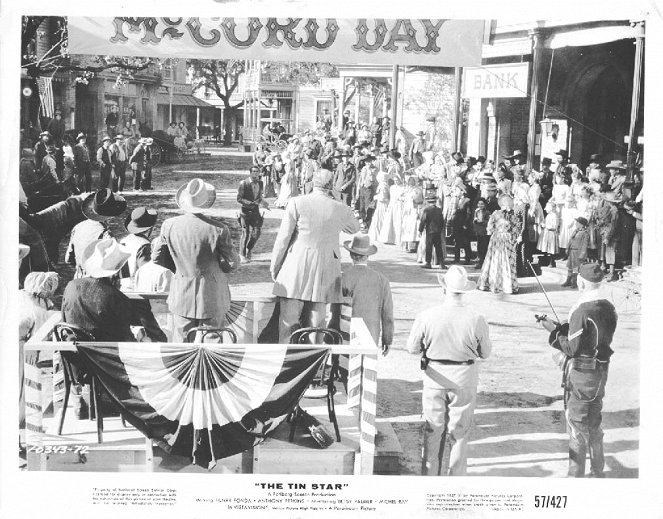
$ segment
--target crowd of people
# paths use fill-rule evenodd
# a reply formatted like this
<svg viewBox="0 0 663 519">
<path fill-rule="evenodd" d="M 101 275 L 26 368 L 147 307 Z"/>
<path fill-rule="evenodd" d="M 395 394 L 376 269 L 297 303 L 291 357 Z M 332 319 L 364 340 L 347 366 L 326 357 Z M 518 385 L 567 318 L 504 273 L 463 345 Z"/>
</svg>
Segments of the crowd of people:
<svg viewBox="0 0 663 519">
<path fill-rule="evenodd" d="M 640 262 L 642 207 L 642 172 L 628 186 L 623 163 L 614 159 L 603 166 L 596 155 L 585 171 L 569 162 L 564 149 L 552 160 L 543 158 L 540 171 L 526 169 L 523 153 L 517 150 L 497 167 L 484 159 L 422 151 L 420 165 L 415 159 L 420 149 L 415 140 L 408 158 L 376 139 L 351 142 L 347 133 L 334 137 L 327 131 L 319 140 L 312 131 L 288 137 L 285 150 L 257 149 L 247 178 L 238 185 L 237 199 L 242 236 L 239 250 L 235 249 L 228 225 L 208 212 L 217 199 L 215 186 L 196 178 L 179 187 L 174 200 L 182 214 L 166 219 L 154 238 L 158 212 L 145 207 L 129 208 L 113 182 L 115 154 L 107 136 L 98 152 L 101 184 L 96 192 L 78 197 L 81 217 L 73 228 L 64 260 L 76 268 L 74 279 L 65 287 L 61 307 L 63 321 L 81 328 L 100 341 L 189 341 L 191 329 L 201 326 L 223 327 L 231 299 L 228 276 L 241 263 L 252 262 L 252 251 L 258 241 L 269 196 L 285 211 L 272 251 L 269 267 L 279 310 L 279 342 L 287 343 L 292 332 L 303 326 L 328 327 L 328 308 L 350 297 L 353 316 L 363 318 L 375 343 L 387 354 L 393 339 L 393 302 L 388 279 L 367 264 L 381 243 L 416 255 L 426 270 L 436 265 L 447 272 L 437 277 L 448 295 L 443 306 L 428 309 L 415 320 L 407 346 L 412 353 L 423 352 L 425 367 L 423 402 L 429 474 L 465 474 L 466 466 L 465 446 L 476 400 L 477 369 L 474 360 L 487 358 L 492 350 L 486 321 L 462 304 L 462 294 L 477 289 L 517 293 L 517 282 L 536 253 L 541 261 L 567 260 L 569 276 L 564 285 L 587 291 L 578 310 L 595 317 L 605 335 L 592 374 L 568 385 L 605 384 L 616 315 L 594 292 L 605 276 L 613 280 L 617 266 Z M 24 284 L 24 342 L 52 305 L 48 301 L 58 284 L 57 276 L 32 273 Z M 600 410 L 573 394 L 568 401 L 576 409 L 567 416 L 577 452 L 595 452 L 600 441 Z M 588 354 L 583 320 L 571 318 L 571 327 L 564 333 L 557 327 L 557 350 L 569 360 Z M 128 297 L 126 291 L 165 292 L 174 327 L 166 333 L 146 301 Z M 471 264 L 477 255 L 478 283 L 470 282 L 465 267 L 448 265 L 447 244 L 453 244 L 453 263 Z M 340 232 L 353 235 L 342 245 L 349 253 L 353 265 L 342 267 Z M 108 221 L 124 217 L 125 237 L 113 236 Z M 584 462 L 572 457 L 570 475 L 584 475 Z M 602 475 L 602 460 L 592 458 L 592 472 Z M 635 222 L 629 241 L 627 216 Z M 457 414 L 448 423 L 444 417 L 450 410 Z M 565 363 L 564 370 L 575 370 L 574 362 Z"/>
</svg>

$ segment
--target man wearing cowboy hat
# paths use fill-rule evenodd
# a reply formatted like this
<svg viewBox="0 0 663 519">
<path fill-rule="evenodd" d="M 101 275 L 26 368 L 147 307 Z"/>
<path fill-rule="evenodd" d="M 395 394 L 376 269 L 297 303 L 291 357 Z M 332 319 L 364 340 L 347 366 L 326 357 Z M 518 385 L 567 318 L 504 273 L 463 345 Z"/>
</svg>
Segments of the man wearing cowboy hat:
<svg viewBox="0 0 663 519">
<path fill-rule="evenodd" d="M 587 453 L 590 458 L 590 477 L 604 478 L 604 459 L 602 421 L 601 415 L 610 359 L 613 352 L 611 346 L 618 319 L 614 306 L 600 289 L 604 275 L 599 266 L 593 263 L 586 263 L 580 267 L 578 277 L 579 299 L 569 312 L 567 329 L 545 318 L 542 323 L 547 330 L 552 332 L 549 341 L 553 349 L 553 360 L 563 369 L 563 380 L 566 422 L 569 436 L 569 456 L 568 477 L 584 477 Z"/>
<path fill-rule="evenodd" d="M 514 154 L 504 157 L 510 161 L 510 165 L 509 169 L 511 178 L 512 179 L 519 173 L 524 175 L 525 167 L 525 155 L 521 150 L 517 149 L 512 153 Z"/>
<path fill-rule="evenodd" d="M 146 138 L 140 138 L 129 160 L 129 163 L 133 171 L 133 185 L 134 191 L 142 190 L 146 189 L 147 181 L 145 177 L 146 155 Z"/>
<path fill-rule="evenodd" d="M 194 179 L 179 188 L 176 197 L 177 204 L 185 214 L 164 220 L 161 228 L 160 245 L 151 252 L 153 258 L 163 253 L 169 254 L 175 264 L 175 270 L 168 299 L 168 307 L 174 318 L 174 336 L 176 341 L 183 342 L 189 330 L 202 324 L 218 327 L 224 326 L 226 314 L 230 308 L 230 292 L 226 274 L 235 269 L 238 257 L 232 242 L 230 231 L 226 225 L 205 215 L 205 211 L 212 207 L 216 199 L 216 191 L 214 186 L 199 179 Z"/>
<path fill-rule="evenodd" d="M 107 238 L 91 242 L 86 248 L 82 256 L 83 265 L 86 272 L 86 277 L 72 280 L 65 289 L 62 302 L 62 313 L 64 322 L 77 326 L 91 333 L 96 341 L 109 342 L 135 342 L 136 338 L 130 326 L 141 326 L 150 340 L 156 342 L 166 342 L 166 336 L 158 325 L 149 305 L 149 301 L 130 299 L 120 291 L 119 274 L 131 255 L 114 239 Z"/>
<path fill-rule="evenodd" d="M 82 191 L 87 192 L 91 192 L 91 165 L 89 153 L 89 150 L 86 143 L 86 135 L 82 133 L 79 133 L 76 138 L 77 144 L 73 147 L 74 161 L 74 168 L 77 187 Z"/>
<path fill-rule="evenodd" d="M 143 190 L 153 190 L 152 183 L 152 146 L 154 141 L 152 137 L 145 137 L 145 150 L 143 168 L 144 166 L 144 177 L 141 183 Z"/>
<path fill-rule="evenodd" d="M 424 163 L 423 152 L 426 151 L 425 132 L 420 130 L 411 144 L 408 156 L 413 168 L 417 168 Z"/>
<path fill-rule="evenodd" d="M 126 218 L 124 223 L 125 229 L 130 233 L 120 240 L 120 244 L 130 255 L 127 263 L 129 278 L 133 279 L 138 267 L 137 263 L 139 258 L 145 258 L 149 262 L 151 255 L 150 235 L 157 220 L 157 211 L 146 207 L 137 207 Z"/>
<path fill-rule="evenodd" d="M 249 177 L 242 180 L 238 188 L 237 201 L 241 206 L 239 221 L 242 232 L 240 251 L 240 260 L 244 263 L 250 261 L 252 251 L 260 235 L 263 222 L 263 218 L 260 212 L 260 208 L 269 209 L 269 204 L 263 199 L 263 183 L 260 179 L 260 171 L 259 166 L 255 165 L 250 168 Z"/>
<path fill-rule="evenodd" d="M 100 180 L 99 189 L 109 188 L 112 187 L 111 182 L 111 176 L 113 169 L 114 156 L 113 151 L 110 146 L 111 144 L 111 138 L 107 135 L 102 138 L 102 143 L 97 152 L 97 161 L 100 166 Z"/>
<path fill-rule="evenodd" d="M 343 246 L 350 254 L 352 261 L 352 266 L 343 269 L 342 278 L 342 292 L 344 297 L 352 298 L 352 317 L 362 317 L 376 345 L 381 345 L 383 356 L 387 354 L 393 339 L 394 326 L 392 294 L 388 279 L 382 274 L 372 269 L 368 265 L 369 257 L 377 252 L 377 247 L 370 243 L 369 235 L 362 233 L 356 233 L 351 240 L 344 241 Z"/>
<path fill-rule="evenodd" d="M 623 190 L 626 177 L 626 168 L 621 160 L 614 160 L 606 165 L 606 169 L 610 175 L 609 182 L 611 189 L 614 194 L 616 199 L 620 202 L 624 200 L 624 194 Z"/>
<path fill-rule="evenodd" d="M 341 283 L 341 265 L 339 243 L 339 232 L 354 233 L 359 230 L 359 224 L 350 208 L 345 204 L 335 201 L 331 195 L 333 184 L 333 172 L 321 168 L 313 173 L 313 193 L 293 198 L 288 204 L 274 245 L 270 268 L 274 284 L 273 294 L 279 297 L 280 311 L 279 342 L 286 344 L 295 326 L 299 323 L 316 327 L 324 324 L 327 304 L 342 302 Z M 306 303 L 311 313 L 301 315 Z"/>
<path fill-rule="evenodd" d="M 446 243 L 444 213 L 440 206 L 442 202 L 437 196 L 433 195 L 426 198 L 428 205 L 423 210 L 420 218 L 418 231 L 425 234 L 425 263 L 421 268 L 431 269 L 432 253 L 435 251 L 437 261 L 441 269 L 445 268 Z"/>
<path fill-rule="evenodd" d="M 124 188 L 127 163 L 128 163 L 128 157 L 125 139 L 122 134 L 117 134 L 115 137 L 115 141 L 111 146 L 113 161 L 113 169 L 114 173 L 112 177 L 112 190 L 115 192 L 119 191 L 122 192 Z"/>
<path fill-rule="evenodd" d="M 52 142 L 51 133 L 47 130 L 46 131 L 42 131 L 39 135 L 40 140 L 36 143 L 34 148 L 35 154 L 35 165 L 38 171 L 42 166 L 42 162 L 47 153 L 47 148 Z"/>
<path fill-rule="evenodd" d="M 408 352 L 422 354 L 423 383 L 422 404 L 425 423 L 422 468 L 425 475 L 433 476 L 442 475 L 460 476 L 466 474 L 467 461 L 466 456 L 467 442 L 473 423 L 473 416 L 476 403 L 478 379 L 478 366 L 474 361 L 488 358 L 492 350 L 488 325 L 485 319 L 463 301 L 463 295 L 476 289 L 476 284 L 468 280 L 467 270 L 459 266 L 452 266 L 444 276 L 438 275 L 438 282 L 445 288 L 445 296 L 442 304 L 425 310 L 416 317 L 407 342 Z"/>
<path fill-rule="evenodd" d="M 356 179 L 356 169 L 354 164 L 350 160 L 350 155 L 349 151 L 344 149 L 343 152 L 339 150 L 341 161 L 336 168 L 334 178 L 334 197 L 349 206 L 351 206 Z"/>
<path fill-rule="evenodd" d="M 125 211 L 127 204 L 125 199 L 106 188 L 89 195 L 82 201 L 81 210 L 86 219 L 74 226 L 71 232 L 71 238 L 65 256 L 65 262 L 76 266 L 75 278 L 85 276 L 82 253 L 91 242 L 104 238 L 111 238 L 112 234 L 106 222 L 111 218 L 120 215 Z"/>
</svg>

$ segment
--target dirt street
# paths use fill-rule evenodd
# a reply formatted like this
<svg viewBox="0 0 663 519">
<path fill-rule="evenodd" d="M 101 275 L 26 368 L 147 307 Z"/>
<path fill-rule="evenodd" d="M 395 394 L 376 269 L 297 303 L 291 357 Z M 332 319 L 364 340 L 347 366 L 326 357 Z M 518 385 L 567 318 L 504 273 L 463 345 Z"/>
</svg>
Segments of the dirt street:
<svg viewBox="0 0 663 519">
<path fill-rule="evenodd" d="M 560 385 L 561 373 L 552 361 L 545 331 L 534 321 L 534 313 L 551 313 L 534 278 L 523 279 L 520 294 L 502 297 L 479 291 L 467 295 L 467 302 L 488 319 L 494 355 L 481 365 L 478 405 L 469 447 L 468 474 L 473 475 L 508 476 L 565 476 L 567 464 L 567 442 Z M 379 360 L 378 419 L 391 422 L 402 447 L 401 474 L 420 473 L 421 423 L 421 375 L 418 357 L 405 352 L 404 347 L 413 319 L 418 312 L 441 301 L 442 291 L 437 283 L 435 270 L 425 272 L 416 264 L 414 255 L 402 252 L 398 247 L 378 244 L 379 250 L 370 263 L 390 279 L 394 297 L 396 326 L 395 340 L 391 354 Z M 639 417 L 639 357 L 640 315 L 621 315 L 613 345 L 615 352 L 610 368 L 603 413 L 607 477 L 636 477 L 638 473 Z M 217 186 L 218 194 L 212 213 L 225 219 L 232 229 L 235 243 L 239 242 L 239 227 L 236 220 L 236 186 L 247 173 L 250 157 L 234 154 L 213 156 L 158 168 L 154 173 L 154 192 L 125 193 L 130 208 L 145 205 L 159 209 L 159 222 L 178 213 L 173 197 L 178 186 L 196 176 Z M 269 257 L 283 210 L 272 209 L 266 213 L 262 235 L 254 253 L 254 261 L 231 276 L 231 289 L 234 296 L 270 294 Z M 577 291 L 560 288 L 556 274 L 548 272 L 541 278 L 562 319 L 577 298 Z M 119 219 L 111 224 L 117 238 L 125 235 L 123 223 Z M 71 269 L 61 265 L 59 269 L 67 281 L 71 276 Z M 65 239 L 61 245 L 62 257 L 67 244 Z M 343 262 L 350 262 L 349 255 L 343 253 Z M 470 272 L 475 278 L 479 272 L 470 267 Z"/>
</svg>

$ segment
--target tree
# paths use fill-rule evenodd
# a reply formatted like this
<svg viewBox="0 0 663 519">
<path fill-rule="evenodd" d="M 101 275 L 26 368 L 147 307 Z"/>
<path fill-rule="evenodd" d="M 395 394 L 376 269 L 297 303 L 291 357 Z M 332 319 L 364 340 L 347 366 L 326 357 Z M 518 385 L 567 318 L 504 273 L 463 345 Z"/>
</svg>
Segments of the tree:
<svg viewBox="0 0 663 519">
<path fill-rule="evenodd" d="M 63 17 L 27 16 L 22 19 L 21 66 L 30 78 L 35 79 L 45 76 L 52 76 L 56 71 L 64 72 L 71 71 L 77 73 L 77 81 L 86 82 L 93 78 L 97 73 L 107 70 L 118 73 L 118 81 L 132 79 L 132 74 L 146 69 L 156 61 L 151 58 L 112 56 L 70 56 L 68 49 L 68 40 L 67 19 Z M 44 52 L 38 52 L 36 42 L 43 37 L 48 43 L 48 49 Z"/>
<path fill-rule="evenodd" d="M 203 60 L 195 59 L 189 61 L 189 73 L 194 93 L 202 89 L 206 92 L 212 91 L 223 102 L 225 114 L 224 121 L 224 145 L 232 145 L 232 122 L 239 109 L 243 104 L 243 99 L 232 105 L 231 98 L 238 88 L 241 75 L 245 72 L 245 62 L 241 60 Z"/>
</svg>

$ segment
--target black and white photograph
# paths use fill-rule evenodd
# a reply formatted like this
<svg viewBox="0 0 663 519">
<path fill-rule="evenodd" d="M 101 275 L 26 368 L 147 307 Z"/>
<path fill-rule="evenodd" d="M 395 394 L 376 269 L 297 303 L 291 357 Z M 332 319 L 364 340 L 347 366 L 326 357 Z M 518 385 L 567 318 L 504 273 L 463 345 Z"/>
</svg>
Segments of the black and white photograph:
<svg viewBox="0 0 663 519">
<path fill-rule="evenodd" d="M 659 405 L 643 388 L 660 364 L 649 363 L 657 340 L 640 341 L 655 328 L 656 313 L 642 302 L 656 299 L 656 238 L 660 221 L 644 223 L 645 131 L 657 124 L 645 78 L 657 74 L 648 41 L 655 5 L 621 16 L 604 9 L 559 12 L 449 15 L 420 6 L 410 18 L 382 11 L 370 16 L 339 9 L 335 17 L 310 15 L 285 2 L 280 10 L 226 10 L 211 1 L 210 16 L 156 16 L 130 17 L 126 9 L 26 11 L 10 19 L 20 73 L 1 93 L 16 113 L 1 122 L 8 161 L 4 212 L 15 220 L 5 245 L 2 305 L 5 352 L 17 369 L 2 368 L 5 387 L 18 385 L 16 419 L 4 418 L 3 471 L 27 482 L 63 478 L 59 498 L 74 490 L 65 480 L 84 482 L 80 505 L 102 517 L 112 513 L 253 516 L 403 516 L 442 517 L 533 516 L 540 509 L 555 509 L 569 517 L 605 506 L 594 502 L 621 487 L 612 482 L 561 483 L 571 478 L 618 480 L 651 503 L 642 502 L 643 517 L 658 517 L 641 468 L 653 459 L 642 442 L 641 409 Z M 648 177 L 656 176 L 656 143 L 649 138 Z M 649 187 L 652 218 L 661 219 L 655 192 Z M 244 490 L 222 493 L 229 477 Z"/>
</svg>

